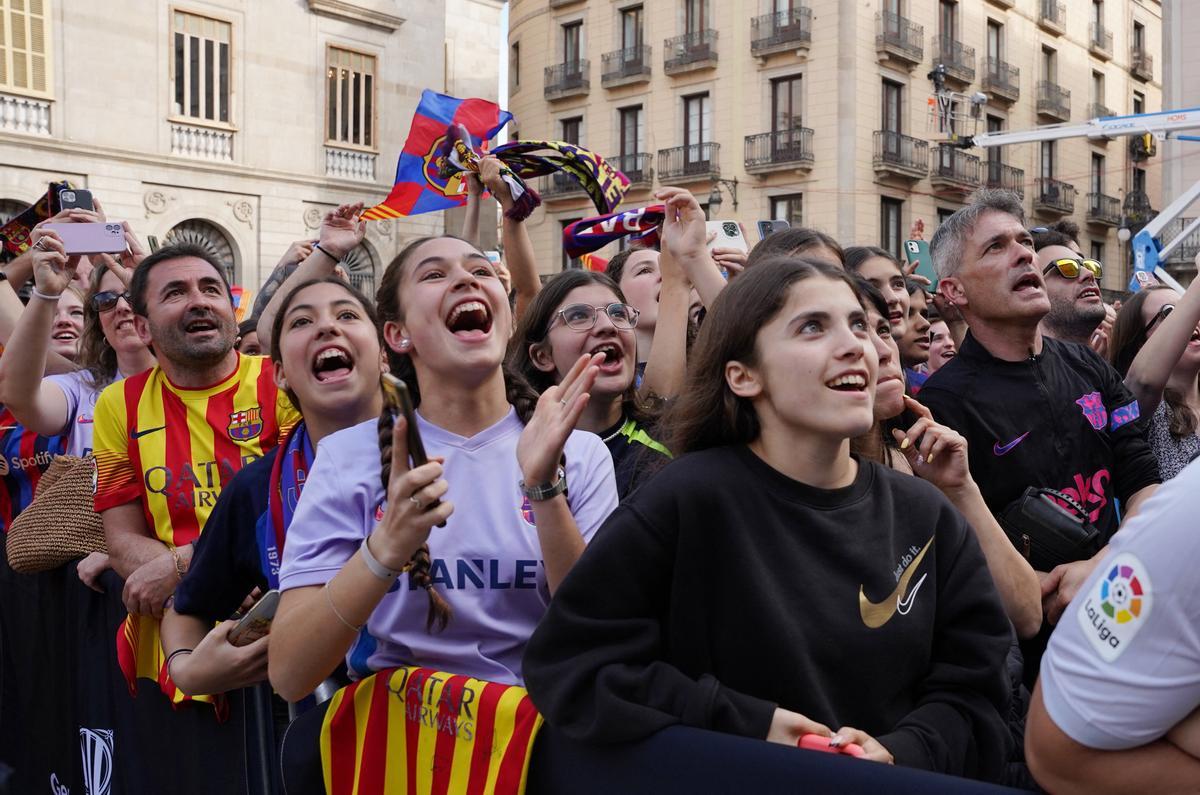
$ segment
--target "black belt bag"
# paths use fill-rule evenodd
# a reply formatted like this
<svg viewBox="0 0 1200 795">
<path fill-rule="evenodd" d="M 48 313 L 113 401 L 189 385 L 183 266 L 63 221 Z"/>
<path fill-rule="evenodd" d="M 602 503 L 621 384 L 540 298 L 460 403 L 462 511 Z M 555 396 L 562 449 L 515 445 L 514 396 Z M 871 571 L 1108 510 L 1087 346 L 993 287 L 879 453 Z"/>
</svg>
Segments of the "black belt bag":
<svg viewBox="0 0 1200 795">
<path fill-rule="evenodd" d="M 1030 563 L 1035 570 L 1049 572 L 1057 565 L 1088 559 L 1103 547 L 1101 532 L 1089 521 L 1087 512 L 1076 500 L 1061 492 L 1048 488 L 1028 487 L 1020 498 L 1007 506 L 997 518 L 1008 538 Z M 1069 508 L 1063 507 L 1056 499 L 1068 504 Z"/>
</svg>

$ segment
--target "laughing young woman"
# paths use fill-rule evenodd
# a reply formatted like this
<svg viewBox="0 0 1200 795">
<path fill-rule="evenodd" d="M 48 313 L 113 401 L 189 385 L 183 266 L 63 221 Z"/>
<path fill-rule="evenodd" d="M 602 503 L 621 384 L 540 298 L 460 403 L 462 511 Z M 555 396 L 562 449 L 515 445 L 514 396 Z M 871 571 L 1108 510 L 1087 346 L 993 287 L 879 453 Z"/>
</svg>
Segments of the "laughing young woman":
<svg viewBox="0 0 1200 795">
<path fill-rule="evenodd" d="M 359 424 L 323 439 L 289 532 L 279 579 L 283 593 L 271 637 L 270 678 L 278 693 L 292 700 L 305 696 L 345 658 L 353 679 L 391 666 L 420 664 L 505 684 L 522 683 L 521 653 L 553 593 L 617 500 L 610 457 L 597 436 L 572 430 L 589 402 L 588 392 L 598 373 L 599 356 L 582 356 L 563 382 L 537 397 L 521 377 L 506 373 L 502 365 L 512 326 L 509 305 L 499 280 L 483 253 L 462 239 L 447 236 L 414 240 L 390 264 L 380 283 L 378 302 L 392 371 L 408 383 L 418 410 L 417 425 L 431 461 L 410 470 L 404 420 L 385 411 L 379 421 Z M 372 458 L 381 462 L 379 469 L 362 463 Z"/>
<path fill-rule="evenodd" d="M 551 726 L 578 740 L 607 743 L 640 739 L 675 723 L 794 745 L 807 733 L 831 737 L 834 744 L 857 743 L 872 760 L 983 778 L 999 777 L 1008 746 L 1003 712 L 1009 691 L 1002 664 L 1009 646 L 1009 627 L 977 542 L 962 516 L 931 485 L 851 455 L 848 440 L 869 430 L 878 363 L 860 297 L 844 272 L 823 263 L 778 258 L 759 262 L 726 288 L 700 331 L 686 387 L 667 422 L 678 458 L 616 511 L 558 591 L 525 654 L 525 673 L 531 696 Z"/>
</svg>

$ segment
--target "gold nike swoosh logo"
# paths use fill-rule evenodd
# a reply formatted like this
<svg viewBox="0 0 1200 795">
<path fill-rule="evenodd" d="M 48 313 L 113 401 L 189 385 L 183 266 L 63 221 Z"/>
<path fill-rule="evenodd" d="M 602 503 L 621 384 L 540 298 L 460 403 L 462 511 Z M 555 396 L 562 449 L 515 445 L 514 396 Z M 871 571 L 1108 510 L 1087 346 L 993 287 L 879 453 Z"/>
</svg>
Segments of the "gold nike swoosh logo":
<svg viewBox="0 0 1200 795">
<path fill-rule="evenodd" d="M 927 551 L 933 542 L 935 536 L 931 537 L 902 574 L 895 590 L 879 603 L 875 603 L 867 598 L 860 584 L 859 603 L 861 616 L 864 623 L 868 628 L 875 629 L 883 626 L 891 619 L 896 612 L 901 598 L 907 590 L 909 583 L 919 567 Z"/>
</svg>

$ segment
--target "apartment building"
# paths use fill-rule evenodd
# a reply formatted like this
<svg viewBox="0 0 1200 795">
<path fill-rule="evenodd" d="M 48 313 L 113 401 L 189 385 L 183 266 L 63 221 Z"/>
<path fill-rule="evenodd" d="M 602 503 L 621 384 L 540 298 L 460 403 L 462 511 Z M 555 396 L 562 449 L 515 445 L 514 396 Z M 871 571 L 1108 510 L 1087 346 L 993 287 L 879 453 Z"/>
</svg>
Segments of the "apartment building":
<svg viewBox="0 0 1200 795">
<path fill-rule="evenodd" d="M 450 90 L 497 99 L 502 0 L 449 0 L 445 3 L 398 3 L 393 0 L 192 0 L 177 3 L 128 0 L 0 0 L 0 217 L 6 218 L 46 192 L 48 181 L 62 179 L 96 192 L 110 218 L 128 219 L 137 233 L 164 241 L 189 240 L 205 245 L 229 265 L 230 280 L 256 288 L 293 240 L 315 237 L 323 213 L 343 202 L 377 203 L 390 191 L 397 159 L 422 89 Z M 439 213 L 369 224 L 365 241 L 343 261 L 356 284 L 370 292 L 380 271 L 410 237 L 442 232 L 444 217 Z M 472 36 L 460 31 L 462 20 L 470 20 Z"/>
<path fill-rule="evenodd" d="M 1019 190 L 1034 224 L 1070 217 L 1080 225 L 1083 250 L 1115 264 L 1124 258 L 1115 232 L 1123 225 L 1138 228 L 1161 203 L 1161 168 L 1153 152 L 1131 139 L 1065 141 L 981 150 L 946 145 L 953 134 L 1033 127 L 1161 108 L 1162 6 L 1157 0 L 539 0 L 512 0 L 509 32 L 509 102 L 520 137 L 553 137 L 590 147 L 618 165 L 632 180 L 625 207 L 650 203 L 657 186 L 681 184 L 694 191 L 713 218 L 742 220 L 755 241 L 754 220 L 776 218 L 825 230 L 845 244 L 877 244 L 898 253 L 914 219 L 924 219 L 927 235 L 975 189 L 988 185 Z M 545 205 L 529 221 L 543 273 L 570 267 L 560 249 L 562 227 L 596 212 L 570 179 L 547 178 L 540 185 Z M 939 130 L 929 111 L 934 89 L 929 73 L 942 64 L 946 88 L 963 96 L 953 129 Z M 1110 268 L 1106 287 L 1123 284 L 1122 268 Z"/>
<path fill-rule="evenodd" d="M 1170 108 L 1200 108 L 1200 46 L 1200 4 L 1185 1 L 1164 4 L 1163 83 L 1164 106 Z M 1164 206 L 1200 180 L 1200 142 L 1171 140 L 1163 144 L 1163 174 Z M 1177 250 L 1170 255 L 1168 266 L 1179 278 L 1190 281 L 1195 275 L 1195 259 L 1200 250 L 1200 230 L 1188 235 Z M 1200 202 L 1196 202 L 1179 218 L 1168 223 L 1162 234 L 1163 242 L 1175 239 L 1200 213 Z"/>
</svg>

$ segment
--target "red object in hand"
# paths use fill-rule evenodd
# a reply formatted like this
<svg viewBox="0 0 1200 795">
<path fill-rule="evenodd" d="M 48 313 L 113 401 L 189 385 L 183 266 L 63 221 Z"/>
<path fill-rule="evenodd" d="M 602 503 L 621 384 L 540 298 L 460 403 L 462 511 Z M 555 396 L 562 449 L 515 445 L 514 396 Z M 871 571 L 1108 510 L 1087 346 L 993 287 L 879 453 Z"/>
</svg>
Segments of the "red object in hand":
<svg viewBox="0 0 1200 795">
<path fill-rule="evenodd" d="M 866 756 L 862 747 L 854 743 L 850 743 L 840 746 L 832 746 L 829 738 L 816 734 L 811 733 L 801 736 L 797 746 L 803 749 L 827 753 L 838 753 L 858 757 Z"/>
</svg>

